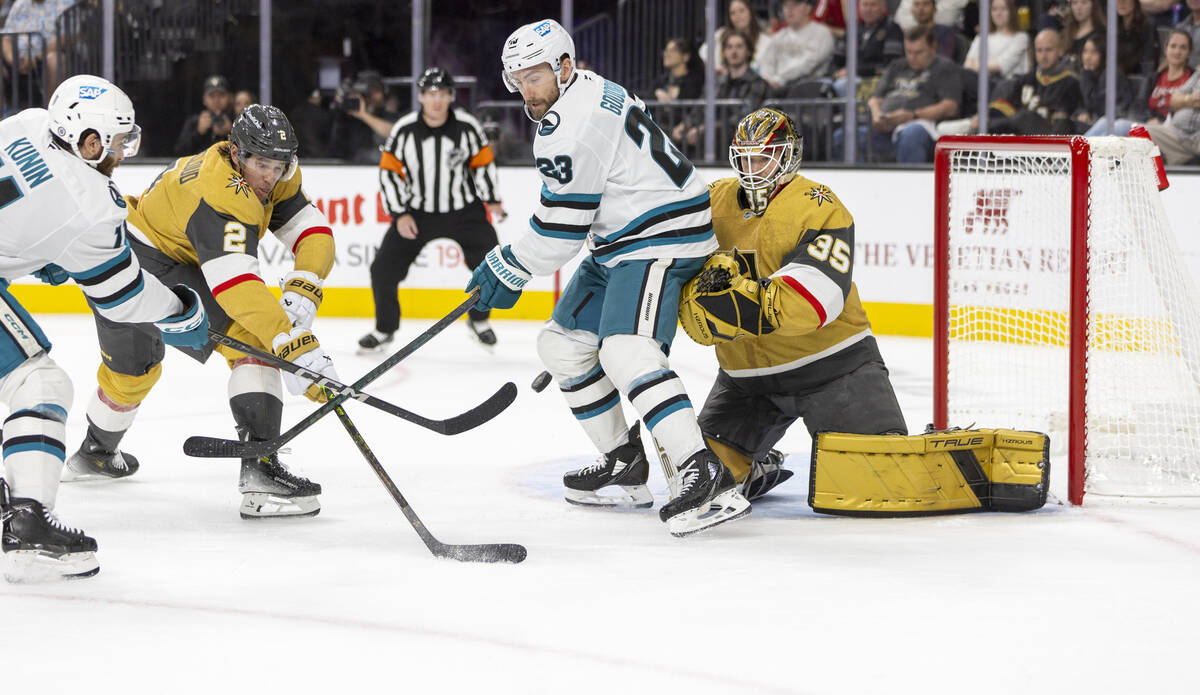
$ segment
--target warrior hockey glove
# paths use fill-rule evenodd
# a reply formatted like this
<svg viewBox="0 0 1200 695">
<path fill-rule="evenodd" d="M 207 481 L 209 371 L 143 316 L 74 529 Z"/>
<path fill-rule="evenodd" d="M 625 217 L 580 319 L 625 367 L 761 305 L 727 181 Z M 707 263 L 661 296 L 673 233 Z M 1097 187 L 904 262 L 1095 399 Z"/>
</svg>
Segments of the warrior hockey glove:
<svg viewBox="0 0 1200 695">
<path fill-rule="evenodd" d="M 311 329 L 315 315 L 323 297 L 322 287 L 323 281 L 314 273 L 306 271 L 293 271 L 284 277 L 282 281 L 282 294 L 280 302 L 289 319 L 292 326 Z"/>
<path fill-rule="evenodd" d="M 59 285 L 67 281 L 70 277 L 68 273 L 61 267 L 56 264 L 50 263 L 31 274 L 42 282 L 51 285 Z"/>
<path fill-rule="evenodd" d="M 153 323 L 160 330 L 163 342 L 171 346 L 199 350 L 203 348 L 208 339 L 208 317 L 197 292 L 184 284 L 176 284 L 171 289 L 183 303 L 183 309 L 179 312 Z"/>
<path fill-rule="evenodd" d="M 759 281 L 741 273 L 737 260 L 726 254 L 716 254 L 709 259 L 699 274 L 686 283 L 681 294 L 679 309 L 680 324 L 693 340 L 703 345 L 713 345 L 748 336 L 767 335 L 777 327 L 778 321 L 775 305 L 777 287 L 767 279 Z"/>
<path fill-rule="evenodd" d="M 340 381 L 331 359 L 320 346 L 316 338 L 309 330 L 296 326 L 288 333 L 280 333 L 273 339 L 273 351 L 277 356 L 313 373 L 316 378 L 324 377 L 336 381 Z M 296 395 L 303 394 L 311 400 L 324 403 L 327 399 L 319 385 L 313 381 L 298 374 L 282 371 L 282 378 L 290 393 Z"/>
<path fill-rule="evenodd" d="M 514 306 L 525 285 L 532 277 L 531 273 L 517 261 L 508 245 L 501 247 L 497 247 L 488 252 L 483 262 L 475 268 L 466 290 L 469 291 L 476 287 L 480 288 L 480 298 L 474 309 L 482 311 L 492 308 L 507 309 Z"/>
</svg>

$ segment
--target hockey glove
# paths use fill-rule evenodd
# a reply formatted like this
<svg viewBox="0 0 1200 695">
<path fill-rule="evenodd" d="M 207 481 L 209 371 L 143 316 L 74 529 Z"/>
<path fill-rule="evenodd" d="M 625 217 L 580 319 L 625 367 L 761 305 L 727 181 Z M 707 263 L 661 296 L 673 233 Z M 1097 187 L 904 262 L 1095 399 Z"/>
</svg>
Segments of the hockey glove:
<svg viewBox="0 0 1200 695">
<path fill-rule="evenodd" d="M 171 346 L 199 350 L 203 348 L 208 339 L 208 318 L 198 293 L 186 285 L 178 284 L 170 288 L 183 303 L 183 309 L 179 312 L 153 323 L 160 330 L 163 342 Z"/>
<path fill-rule="evenodd" d="M 316 381 L 323 377 L 336 381 L 340 381 L 331 359 L 320 346 L 316 338 L 309 330 L 296 326 L 288 333 L 280 333 L 273 339 L 273 352 L 279 357 L 292 363 L 308 372 L 308 377 L 282 370 L 282 378 L 290 393 L 297 395 L 302 394 L 315 402 L 324 402 L 328 399 Z"/>
<path fill-rule="evenodd" d="M 54 263 L 50 263 L 31 274 L 42 282 L 51 285 L 59 285 L 67 281 L 70 277 L 68 273 L 61 267 Z"/>
<path fill-rule="evenodd" d="M 282 288 L 281 305 L 286 313 L 292 326 L 311 329 L 315 315 L 323 297 L 322 287 L 323 281 L 314 273 L 306 271 L 293 271 L 284 277 L 282 281 Z"/>
<path fill-rule="evenodd" d="M 711 345 L 744 337 L 765 335 L 777 328 L 778 320 L 775 305 L 777 288 L 769 279 L 757 280 L 741 273 L 737 260 L 726 254 L 716 254 L 707 261 L 700 273 L 685 284 L 681 296 L 679 308 L 680 323 L 688 335 L 697 343 Z"/>
<path fill-rule="evenodd" d="M 476 287 L 480 287 L 480 299 L 474 308 L 479 311 L 485 311 L 492 308 L 507 309 L 515 305 L 524 287 L 533 275 L 516 260 L 509 246 L 497 247 L 488 252 L 483 262 L 475 268 L 466 290 L 470 291 Z"/>
</svg>

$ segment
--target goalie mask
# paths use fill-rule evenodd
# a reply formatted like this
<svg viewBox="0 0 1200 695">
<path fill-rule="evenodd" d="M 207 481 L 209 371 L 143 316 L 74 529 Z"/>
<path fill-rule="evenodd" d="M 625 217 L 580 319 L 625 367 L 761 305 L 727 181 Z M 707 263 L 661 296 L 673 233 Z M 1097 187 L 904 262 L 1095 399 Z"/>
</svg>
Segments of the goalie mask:
<svg viewBox="0 0 1200 695">
<path fill-rule="evenodd" d="M 733 142 L 729 149 L 729 160 L 739 179 L 741 187 L 752 212 L 758 216 L 764 213 L 772 196 L 795 176 L 800 164 L 802 155 L 802 139 L 798 135 L 792 118 L 782 111 L 772 108 L 762 108 L 747 115 L 738 123 Z"/>
</svg>

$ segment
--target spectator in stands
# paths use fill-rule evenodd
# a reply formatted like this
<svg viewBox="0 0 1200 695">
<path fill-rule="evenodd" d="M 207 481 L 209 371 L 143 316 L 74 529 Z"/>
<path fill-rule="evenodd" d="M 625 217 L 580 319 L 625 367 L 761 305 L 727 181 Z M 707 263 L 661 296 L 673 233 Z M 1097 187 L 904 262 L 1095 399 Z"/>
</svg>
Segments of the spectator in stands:
<svg viewBox="0 0 1200 695">
<path fill-rule="evenodd" d="M 716 72 L 724 74 L 726 67 L 721 59 L 723 55 L 722 45 L 725 33 L 734 30 L 742 32 L 749 42 L 751 53 L 751 66 L 755 65 L 765 46 L 770 43 L 771 35 L 765 31 L 759 19 L 755 16 L 749 0 L 730 0 L 726 22 L 716 30 L 713 39 L 718 50 Z M 699 48 L 699 57 L 706 63 L 708 54 L 708 41 Z"/>
<path fill-rule="evenodd" d="M 1106 22 L 1100 4 L 1095 0 L 1070 0 L 1069 10 L 1065 16 L 1061 34 L 1062 52 L 1071 63 L 1071 67 L 1077 67 L 1084 42 L 1093 35 L 1104 36 L 1106 29 Z"/>
<path fill-rule="evenodd" d="M 1014 0 L 992 0 L 990 7 L 990 15 L 987 53 L 988 71 L 994 78 L 1011 79 L 1029 71 L 1031 64 L 1030 42 L 1028 34 L 1019 29 L 1019 22 Z M 976 36 L 972 42 L 964 60 L 964 68 L 978 72 L 979 68 L 980 37 Z"/>
<path fill-rule="evenodd" d="M 354 80 L 342 86 L 334 100 L 328 156 L 345 159 L 355 163 L 374 164 L 378 162 L 379 149 L 390 133 L 391 127 L 401 115 L 385 109 L 385 89 L 380 74 L 373 70 L 365 70 L 358 73 Z"/>
<path fill-rule="evenodd" d="M 181 156 L 193 155 L 207 150 L 211 145 L 228 139 L 234 117 L 229 81 L 221 75 L 211 75 L 204 81 L 202 101 L 204 106 L 202 111 L 189 117 L 182 126 L 174 146 L 174 154 Z"/>
<path fill-rule="evenodd" d="M 997 90 L 997 97 L 989 106 L 989 132 L 1029 135 L 1074 134 L 1074 127 L 1071 116 L 1079 111 L 1082 101 L 1079 80 L 1071 67 L 1063 61 L 1063 43 L 1061 35 L 1053 29 L 1042 29 L 1034 39 L 1036 69 L 1002 85 Z"/>
<path fill-rule="evenodd" d="M 782 10 L 786 25 L 773 36 L 769 45 L 759 57 L 759 73 L 778 94 L 785 94 L 788 87 L 813 78 L 824 77 L 830 75 L 834 48 L 834 38 L 828 27 L 812 20 L 811 16 L 815 0 L 782 0 Z"/>
<path fill-rule="evenodd" d="M 1141 5 L 1144 13 L 1151 22 L 1157 28 L 1171 28 L 1176 22 L 1174 7 L 1179 0 L 1140 0 L 1139 4 Z"/>
<path fill-rule="evenodd" d="M 897 24 L 888 18 L 886 0 L 860 0 L 858 7 L 859 12 L 858 35 L 859 44 L 858 53 L 857 75 L 860 80 L 869 80 L 881 75 L 888 65 L 903 56 L 903 33 Z M 845 47 L 842 41 L 840 53 L 834 58 L 838 69 L 834 74 L 835 79 L 834 86 L 839 97 L 844 97 L 847 73 Z"/>
<path fill-rule="evenodd" d="M 302 146 L 300 156 L 306 158 L 322 158 L 327 156 L 328 139 L 331 129 L 331 111 L 324 106 L 322 94 L 319 89 L 314 89 L 309 94 L 307 99 L 288 111 L 290 121 Z"/>
<path fill-rule="evenodd" d="M 660 102 L 669 102 L 681 99 L 702 99 L 705 81 L 704 67 L 693 49 L 690 41 L 679 36 L 668 40 L 662 52 L 662 65 L 665 70 L 656 85 L 654 92 L 656 100 Z"/>
<path fill-rule="evenodd" d="M 45 90 L 48 95 L 59 83 L 56 21 L 63 12 L 76 4 L 77 0 L 13 0 L 3 27 L 4 32 L 19 32 L 40 33 L 42 38 L 24 36 L 19 38 L 14 46 L 12 37 L 4 37 L 0 45 L 6 65 L 15 65 L 20 74 L 36 74 L 42 66 L 45 70 Z M 44 65 L 38 65 L 44 56 Z"/>
<path fill-rule="evenodd" d="M 1189 33 L 1193 47 L 1189 60 L 1189 65 L 1194 68 L 1200 65 L 1200 0 L 1186 0 L 1186 5 L 1189 12 L 1186 17 L 1180 21 L 1176 27 Z"/>
<path fill-rule="evenodd" d="M 1189 56 L 1194 53 L 1193 35 L 1184 29 L 1175 29 L 1169 34 L 1163 57 L 1162 67 L 1156 75 L 1146 106 L 1147 112 L 1145 120 L 1146 124 L 1160 124 L 1166 121 L 1172 109 L 1173 95 L 1192 77 L 1193 69 L 1189 64 Z"/>
<path fill-rule="evenodd" d="M 1150 75 L 1155 72 L 1156 62 L 1160 52 L 1159 48 L 1158 33 L 1152 22 L 1147 19 L 1138 0 L 1116 0 L 1116 10 L 1118 18 L 1117 34 L 1117 60 L 1120 74 L 1129 75 Z"/>
<path fill-rule="evenodd" d="M 932 32 L 928 26 L 919 26 L 906 33 L 904 39 L 905 57 L 891 63 L 877 84 L 873 95 L 868 101 L 871 118 L 870 146 L 877 156 L 887 157 L 894 152 L 897 163 L 931 162 L 936 135 L 934 122 L 958 116 L 963 92 L 961 67 L 947 59 L 937 55 Z M 842 128 L 834 132 L 834 158 L 842 158 L 844 135 Z M 868 136 L 866 126 L 860 126 L 858 132 L 860 161 L 865 161 L 865 142 Z"/>
<path fill-rule="evenodd" d="M 247 106 L 257 102 L 257 97 L 251 90 L 240 90 L 235 93 L 233 100 L 233 108 L 235 116 L 240 114 Z"/>
<path fill-rule="evenodd" d="M 935 0 L 912 0 L 911 7 L 911 14 L 916 27 L 928 27 L 931 31 L 935 43 L 937 55 L 944 57 L 956 63 L 961 63 L 965 54 L 965 38 L 956 29 L 951 26 L 935 23 L 936 7 Z M 964 46 L 960 51 L 960 45 Z"/>
<path fill-rule="evenodd" d="M 812 19 L 828 27 L 835 38 L 839 39 L 845 36 L 846 30 L 845 16 L 847 11 L 848 3 L 844 0 L 816 0 L 812 14 Z"/>
<path fill-rule="evenodd" d="M 964 10 L 970 4 L 972 0 L 940 0 L 937 4 L 935 16 L 933 22 L 940 25 L 957 28 L 964 26 Z M 906 32 L 919 24 L 912 15 L 913 0 L 901 0 L 894 13 L 895 20 L 902 30 Z"/>
<path fill-rule="evenodd" d="M 1170 96 L 1170 115 L 1164 124 L 1147 124 L 1145 127 L 1151 138 L 1161 151 L 1166 164 L 1174 165 L 1185 164 L 1200 154 L 1200 70 L 1194 71 L 1190 78 Z"/>
<path fill-rule="evenodd" d="M 1094 36 L 1085 41 L 1081 54 L 1081 68 L 1079 79 L 1082 101 L 1080 107 L 1073 115 L 1075 133 L 1090 135 L 1109 135 L 1106 119 L 1106 87 L 1105 42 L 1103 38 Z M 1114 134 L 1127 135 L 1131 124 L 1127 118 L 1134 99 L 1128 78 L 1118 70 L 1115 77 L 1117 89 L 1115 102 L 1114 129 L 1121 128 L 1124 122 L 1123 131 Z"/>
<path fill-rule="evenodd" d="M 730 30 L 723 35 L 721 46 L 721 58 L 727 69 L 718 79 L 716 99 L 738 99 L 743 101 L 738 107 L 717 106 L 717 141 L 719 148 L 724 148 L 732 139 L 734 131 L 742 115 L 758 109 L 766 99 L 769 86 L 750 66 L 750 38 L 738 30 Z M 684 148 L 691 149 L 703 142 L 704 126 L 702 108 L 689 109 L 686 118 L 671 131 L 673 142 Z"/>
</svg>

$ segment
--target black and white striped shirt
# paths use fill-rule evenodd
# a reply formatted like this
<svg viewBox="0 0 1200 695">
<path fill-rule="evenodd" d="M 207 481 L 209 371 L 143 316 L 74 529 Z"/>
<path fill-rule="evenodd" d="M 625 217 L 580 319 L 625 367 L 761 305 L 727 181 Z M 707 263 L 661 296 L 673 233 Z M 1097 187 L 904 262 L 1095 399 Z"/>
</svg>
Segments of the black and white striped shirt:
<svg viewBox="0 0 1200 695">
<path fill-rule="evenodd" d="M 478 121 L 463 109 L 451 109 L 446 122 L 438 128 L 430 128 L 419 116 L 419 112 L 412 112 L 397 121 L 384 145 L 380 163 L 380 184 L 385 204 L 393 217 L 412 211 L 439 213 L 457 211 L 476 201 L 497 202 L 497 171 L 493 153 Z"/>
</svg>

